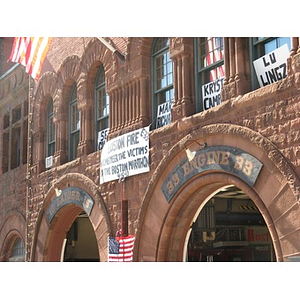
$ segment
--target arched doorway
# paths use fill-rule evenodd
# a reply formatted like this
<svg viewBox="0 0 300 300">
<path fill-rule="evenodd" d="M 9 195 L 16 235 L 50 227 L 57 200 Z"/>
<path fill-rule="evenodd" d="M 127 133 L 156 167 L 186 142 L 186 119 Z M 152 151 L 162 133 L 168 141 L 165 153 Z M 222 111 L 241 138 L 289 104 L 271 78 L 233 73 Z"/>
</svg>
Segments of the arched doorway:
<svg viewBox="0 0 300 300">
<path fill-rule="evenodd" d="M 15 261 L 19 262 L 21 261 L 25 261 L 25 236 L 26 236 L 25 232 L 26 224 L 24 216 L 20 212 L 16 211 L 12 211 L 8 216 L 3 225 L 0 229 L 0 244 L 2 247 L 0 250 L 0 261 Z"/>
<path fill-rule="evenodd" d="M 196 262 L 212 262 L 214 261 L 221 262 L 225 261 L 230 262 L 238 261 L 243 262 L 272 261 L 276 261 L 271 237 L 264 219 L 259 210 L 249 196 L 235 186 L 228 186 L 223 188 L 209 200 L 195 217 L 187 236 L 186 256 L 185 261 Z"/>
<path fill-rule="evenodd" d="M 107 261 L 107 241 L 108 237 L 111 232 L 111 222 L 104 203 L 94 183 L 84 176 L 77 174 L 71 173 L 63 176 L 56 186 L 57 192 L 54 188 L 50 190 L 45 200 L 45 204 L 39 216 L 37 224 L 37 231 L 35 237 L 31 255 L 31 261 L 47 261 L 51 262 L 64 261 Z"/>
<path fill-rule="evenodd" d="M 299 178 L 283 155 L 272 143 L 259 134 L 249 129 L 234 125 L 218 124 L 207 126 L 195 131 L 174 145 L 167 156 L 160 162 L 147 188 L 140 214 L 135 246 L 134 257 L 136 261 L 184 261 L 186 256 L 187 235 L 198 213 L 210 199 L 225 187 L 234 186 L 245 193 L 257 207 L 267 226 L 273 244 L 276 261 L 288 261 L 290 257 L 299 255 L 300 251 L 299 232 L 299 218 L 295 217 L 299 212 L 299 195 L 298 191 L 300 184 Z M 189 162 L 185 149 L 186 141 L 191 141 L 188 148 L 196 154 L 193 160 Z M 199 147 L 204 141 L 208 147 L 203 149 Z M 227 160 L 230 156 L 233 161 Z"/>
<path fill-rule="evenodd" d="M 61 261 L 68 262 L 96 262 L 100 260 L 99 256 L 99 252 L 96 237 L 92 225 L 87 214 L 83 210 L 76 218 L 71 227 L 67 233 L 63 244 L 61 256 Z"/>
</svg>

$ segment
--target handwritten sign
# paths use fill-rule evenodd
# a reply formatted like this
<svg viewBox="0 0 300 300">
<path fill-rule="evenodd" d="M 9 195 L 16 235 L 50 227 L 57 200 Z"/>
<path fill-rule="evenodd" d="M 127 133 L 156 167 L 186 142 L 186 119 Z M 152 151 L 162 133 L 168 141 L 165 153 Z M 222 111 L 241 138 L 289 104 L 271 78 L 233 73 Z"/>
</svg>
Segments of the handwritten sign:
<svg viewBox="0 0 300 300">
<path fill-rule="evenodd" d="M 170 202 L 172 198 L 181 187 L 190 179 L 197 174 L 210 170 L 215 170 L 227 172 L 237 176 L 251 186 L 254 185 L 262 167 L 262 163 L 254 157 L 240 149 L 226 146 L 214 146 L 202 149 L 196 152 L 194 159 L 190 161 L 186 158 L 182 160 L 174 170 L 170 174 L 162 185 L 162 190 L 167 201 Z"/>
<path fill-rule="evenodd" d="M 131 176 L 149 171 L 149 127 L 144 127 L 144 128 L 133 131 L 115 138 L 106 142 L 102 150 L 100 166 L 100 184 L 123 177 Z"/>
<path fill-rule="evenodd" d="M 257 77 L 260 87 L 262 87 L 278 81 L 286 77 L 287 75 L 287 59 L 289 56 L 289 49 L 287 43 L 281 47 L 269 53 L 254 61 L 253 62 Z"/>
<path fill-rule="evenodd" d="M 221 92 L 223 85 L 224 77 L 217 79 L 202 86 L 202 92 L 203 106 L 204 110 L 206 110 L 216 106 L 220 104 L 221 102 Z"/>
<path fill-rule="evenodd" d="M 107 128 L 103 130 L 98 132 L 97 148 L 98 150 L 102 150 L 106 141 L 107 141 L 107 137 L 109 132 L 109 128 Z"/>
<path fill-rule="evenodd" d="M 158 104 L 157 113 L 156 128 L 158 128 L 162 127 L 171 123 L 171 110 L 173 105 L 173 101 L 168 101 L 164 103 L 159 105 Z"/>
</svg>

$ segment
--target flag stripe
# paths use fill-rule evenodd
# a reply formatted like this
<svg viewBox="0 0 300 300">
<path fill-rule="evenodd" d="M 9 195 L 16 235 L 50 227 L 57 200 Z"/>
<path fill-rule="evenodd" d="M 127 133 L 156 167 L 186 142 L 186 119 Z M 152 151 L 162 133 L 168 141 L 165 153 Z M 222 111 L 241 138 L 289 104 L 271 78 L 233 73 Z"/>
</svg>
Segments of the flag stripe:
<svg viewBox="0 0 300 300">
<path fill-rule="evenodd" d="M 39 43 L 36 52 L 36 56 L 34 57 L 34 61 L 31 67 L 31 70 L 33 77 L 39 77 L 41 71 L 42 65 L 42 64 L 38 62 L 44 62 L 46 56 L 48 52 L 52 38 L 43 38 Z"/>
<path fill-rule="evenodd" d="M 219 45 L 217 43 L 217 38 L 207 38 L 207 49 L 206 62 L 207 66 L 208 66 L 216 62 L 217 62 L 223 58 L 223 48 Z M 218 78 L 224 77 L 225 74 L 224 65 L 222 65 L 210 71 L 210 81 L 214 81 Z"/>
<path fill-rule="evenodd" d="M 136 236 L 132 235 L 131 236 L 115 238 L 109 238 L 109 248 L 108 261 L 111 262 L 132 262 L 133 258 L 133 252 L 135 237 Z"/>
<path fill-rule="evenodd" d="M 43 64 L 50 47 L 53 38 L 46 38 L 42 37 L 38 38 L 28 37 L 18 37 L 20 38 L 15 38 L 11 54 L 9 58 L 12 62 L 18 62 L 26 67 L 26 72 L 30 74 L 35 80 L 38 80 L 40 75 Z"/>
</svg>

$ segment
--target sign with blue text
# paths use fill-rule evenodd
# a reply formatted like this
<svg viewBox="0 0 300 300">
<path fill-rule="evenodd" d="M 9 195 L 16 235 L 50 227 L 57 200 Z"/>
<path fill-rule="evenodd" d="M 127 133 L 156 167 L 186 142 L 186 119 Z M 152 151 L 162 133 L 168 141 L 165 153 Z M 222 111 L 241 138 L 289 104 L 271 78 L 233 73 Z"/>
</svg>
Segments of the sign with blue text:
<svg viewBox="0 0 300 300">
<path fill-rule="evenodd" d="M 94 201 L 90 195 L 83 190 L 79 188 L 75 187 L 70 187 L 63 190 L 60 196 L 56 196 L 52 201 L 48 207 L 46 211 L 46 215 L 49 223 L 50 223 L 58 211 L 63 207 L 67 205 L 72 204 L 79 206 L 88 214 L 86 215 L 90 215 L 92 209 L 94 204 Z"/>
<path fill-rule="evenodd" d="M 173 197 L 188 180 L 201 173 L 209 171 L 221 171 L 238 177 L 252 187 L 254 185 L 263 165 L 261 162 L 251 155 L 240 149 L 227 146 L 215 146 L 209 147 L 196 151 L 196 155 L 192 161 L 190 161 L 186 158 L 179 162 L 166 179 L 162 186 L 162 191 L 164 194 L 167 201 L 170 202 Z"/>
<path fill-rule="evenodd" d="M 101 152 L 100 173 L 100 184 L 110 181 L 150 171 L 149 164 L 149 127 L 145 127 L 112 139 L 106 142 Z"/>
<path fill-rule="evenodd" d="M 287 59 L 289 56 L 289 49 L 287 44 L 284 45 L 254 61 L 253 62 L 255 70 L 260 87 L 268 85 L 278 81 L 286 77 L 287 75 Z"/>
</svg>

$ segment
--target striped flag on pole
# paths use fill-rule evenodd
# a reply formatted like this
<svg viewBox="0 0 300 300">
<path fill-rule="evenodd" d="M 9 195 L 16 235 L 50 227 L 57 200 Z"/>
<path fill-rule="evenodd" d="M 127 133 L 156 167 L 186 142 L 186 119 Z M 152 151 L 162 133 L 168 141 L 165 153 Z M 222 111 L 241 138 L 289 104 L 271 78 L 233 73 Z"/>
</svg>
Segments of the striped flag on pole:
<svg viewBox="0 0 300 300">
<path fill-rule="evenodd" d="M 9 58 L 10 61 L 19 63 L 26 67 L 26 72 L 30 74 L 35 80 L 38 80 L 41 72 L 42 66 L 49 49 L 51 42 L 53 38 L 39 37 L 15 37 L 13 46 L 11 54 Z"/>
<path fill-rule="evenodd" d="M 122 237 L 109 237 L 109 246 L 108 261 L 111 262 L 132 262 L 133 260 L 133 249 L 134 245 L 135 237 L 134 235 L 128 235 L 130 236 Z"/>
</svg>

